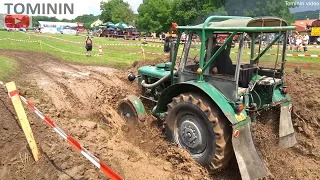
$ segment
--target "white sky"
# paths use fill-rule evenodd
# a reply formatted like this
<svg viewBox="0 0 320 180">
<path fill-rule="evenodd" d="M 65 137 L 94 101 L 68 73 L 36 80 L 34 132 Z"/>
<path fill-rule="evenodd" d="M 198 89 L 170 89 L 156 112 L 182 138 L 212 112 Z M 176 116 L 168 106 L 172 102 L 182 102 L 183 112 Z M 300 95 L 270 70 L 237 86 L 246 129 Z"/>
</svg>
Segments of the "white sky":
<svg viewBox="0 0 320 180">
<path fill-rule="evenodd" d="M 20 3 L 24 4 L 25 8 L 27 7 L 26 3 L 30 3 L 33 8 L 35 4 L 38 3 L 42 4 L 43 3 L 52 3 L 50 4 L 59 3 L 65 3 L 69 4 L 70 8 L 72 3 L 74 4 L 74 14 L 69 14 L 55 15 L 51 14 L 46 16 L 55 16 L 60 19 L 66 18 L 67 19 L 71 19 L 83 14 L 92 14 L 96 15 L 100 14 L 100 1 L 102 0 L 0 0 L 0 13 L 8 13 L 7 6 L 3 5 L 6 3 L 11 3 L 15 4 L 11 6 L 10 13 L 14 14 L 13 7 L 16 3 Z M 137 13 L 137 9 L 142 2 L 142 0 L 123 0 L 130 4 L 132 9 L 135 13 Z M 21 11 L 20 7 L 16 10 Z M 25 14 L 26 12 L 28 10 L 25 10 Z"/>
</svg>

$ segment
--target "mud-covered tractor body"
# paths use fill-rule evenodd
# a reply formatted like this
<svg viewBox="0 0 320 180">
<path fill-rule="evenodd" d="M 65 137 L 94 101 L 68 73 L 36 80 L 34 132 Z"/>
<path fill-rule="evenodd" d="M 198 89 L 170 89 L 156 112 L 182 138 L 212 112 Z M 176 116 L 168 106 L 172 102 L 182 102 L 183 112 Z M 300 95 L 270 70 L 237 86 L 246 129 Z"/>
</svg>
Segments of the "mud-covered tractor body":
<svg viewBox="0 0 320 180">
<path fill-rule="evenodd" d="M 169 137 L 191 153 L 199 163 L 210 166 L 215 169 L 225 166 L 231 154 L 228 149 L 232 146 L 238 162 L 242 178 L 247 179 L 259 178 L 267 175 L 267 170 L 256 151 L 250 132 L 250 122 L 254 120 L 258 111 L 280 105 L 280 146 L 285 147 L 292 147 L 296 142 L 291 117 L 292 102 L 287 88 L 284 84 L 284 76 L 286 43 L 281 43 L 279 39 L 287 40 L 288 31 L 296 28 L 288 25 L 284 20 L 273 17 L 261 17 L 257 18 L 225 16 L 211 16 L 202 24 L 194 26 L 178 26 L 178 38 L 176 42 L 170 40 L 171 54 L 170 62 L 158 64 L 154 66 L 143 66 L 138 69 L 138 81 L 140 92 L 140 97 L 154 102 L 153 115 L 165 120 Z M 275 55 L 276 61 L 272 62 L 273 68 L 264 68 L 258 61 L 268 52 L 272 45 L 278 46 Z M 274 33 L 274 38 L 263 50 L 261 39 L 259 44 L 255 45 L 256 37 L 262 37 L 262 33 Z M 237 52 L 231 52 L 232 40 L 238 35 L 240 39 Z M 130 102 L 137 110 L 137 104 L 143 105 L 139 99 L 131 97 Z M 199 35 L 201 42 L 199 49 L 191 38 L 195 35 Z M 180 45 L 180 39 L 183 32 L 187 35 L 186 44 Z M 224 42 L 219 42 L 217 37 L 222 34 L 228 35 Z M 244 53 L 244 47 L 250 43 L 250 53 Z M 141 108 L 134 114 L 143 114 Z M 182 48 L 182 54 L 178 57 L 178 50 Z M 247 36 L 250 36 L 250 42 L 245 41 Z M 232 61 L 232 53 L 236 55 Z M 131 73 L 131 80 L 135 79 Z M 270 65 L 269 60 L 265 64 Z"/>
</svg>

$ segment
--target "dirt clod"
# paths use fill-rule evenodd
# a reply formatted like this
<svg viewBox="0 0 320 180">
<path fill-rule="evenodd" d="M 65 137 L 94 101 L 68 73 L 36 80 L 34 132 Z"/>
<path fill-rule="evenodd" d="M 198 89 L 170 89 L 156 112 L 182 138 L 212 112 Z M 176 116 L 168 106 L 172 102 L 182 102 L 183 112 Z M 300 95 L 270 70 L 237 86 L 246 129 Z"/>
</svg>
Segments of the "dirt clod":
<svg viewBox="0 0 320 180">
<path fill-rule="evenodd" d="M 96 128 L 97 127 L 97 123 L 90 121 L 86 120 L 82 122 L 81 125 L 81 126 L 90 130 L 92 130 Z"/>
</svg>

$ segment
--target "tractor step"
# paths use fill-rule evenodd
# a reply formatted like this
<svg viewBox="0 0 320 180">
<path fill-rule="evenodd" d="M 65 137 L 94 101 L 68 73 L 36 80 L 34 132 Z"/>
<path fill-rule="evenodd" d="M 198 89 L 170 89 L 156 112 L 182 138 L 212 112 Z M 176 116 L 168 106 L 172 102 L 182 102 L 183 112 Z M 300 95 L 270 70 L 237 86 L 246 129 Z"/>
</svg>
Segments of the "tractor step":
<svg viewBox="0 0 320 180">
<path fill-rule="evenodd" d="M 254 144 L 250 127 L 250 123 L 248 123 L 244 125 L 233 129 L 234 135 L 238 130 L 238 136 L 237 137 L 233 136 L 232 141 L 233 147 L 238 164 L 242 180 L 251 180 L 258 179 L 266 177 L 270 175 L 268 170 L 261 159 L 254 145 Z"/>
</svg>

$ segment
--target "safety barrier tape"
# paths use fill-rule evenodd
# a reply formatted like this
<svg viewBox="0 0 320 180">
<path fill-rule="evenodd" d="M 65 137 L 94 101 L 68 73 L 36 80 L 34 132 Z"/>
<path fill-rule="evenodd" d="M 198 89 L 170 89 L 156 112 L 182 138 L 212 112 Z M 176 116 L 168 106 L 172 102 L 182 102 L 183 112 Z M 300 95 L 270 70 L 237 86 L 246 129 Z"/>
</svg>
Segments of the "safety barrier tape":
<svg viewBox="0 0 320 180">
<path fill-rule="evenodd" d="M 65 133 L 62 129 L 57 126 L 51 119 L 46 116 L 36 107 L 29 101 L 24 97 L 20 95 L 19 94 L 17 90 L 8 93 L 10 98 L 14 97 L 15 96 L 19 96 L 22 101 L 23 102 L 39 117 L 44 121 L 46 122 L 49 127 L 50 127 L 58 134 L 64 139 L 69 142 L 72 146 L 92 163 L 101 170 L 109 177 L 114 180 L 122 180 L 123 178 L 115 172 L 103 162 L 93 155 L 79 143 L 73 138 Z M 0 81 L 0 84 L 5 86 L 5 82 Z"/>
<path fill-rule="evenodd" d="M 146 39 L 143 41 L 150 42 L 162 43 L 166 42 L 163 40 L 158 40 L 150 39 Z M 195 45 L 200 45 L 201 43 L 202 42 L 198 42 L 194 43 L 191 44 Z M 183 44 L 185 42 L 179 42 Z"/>
<path fill-rule="evenodd" d="M 35 36 L 46 37 L 58 40 L 67 42 L 77 44 L 85 44 L 85 42 L 73 41 L 64 39 L 51 36 L 39 35 L 33 35 Z M 110 46 L 142 46 L 139 44 L 109 44 L 97 43 L 93 42 L 93 44 L 101 45 Z M 156 47 L 163 48 L 163 46 L 153 45 L 141 44 L 144 46 Z"/>
<path fill-rule="evenodd" d="M 58 40 L 67 42 L 77 44 L 83 44 L 86 42 L 73 41 L 64 39 L 51 36 L 41 35 L 33 35 L 35 36 L 46 37 Z M 97 43 L 93 42 L 93 44 L 108 46 L 140 46 L 140 44 L 109 44 Z M 141 44 L 144 46 L 154 47 L 163 48 L 164 46 L 155 45 Z M 193 45 L 200 44 L 202 43 L 193 43 Z M 195 49 L 194 49 L 192 50 L 197 50 Z M 151 42 L 150 40 L 149 42 Z M 161 42 L 160 40 L 159 42 Z M 180 49 L 182 49 L 181 47 Z M 147 40 L 146 41 L 147 43 Z"/>
<path fill-rule="evenodd" d="M 81 44 L 85 44 L 85 42 L 79 42 L 68 40 L 55 37 L 51 36 L 44 35 L 40 35 L 32 34 L 32 36 L 34 36 L 45 37 L 54 39 L 63 41 L 72 43 Z"/>
<path fill-rule="evenodd" d="M 8 38 L 4 38 L 0 39 L 1 40 L 9 40 L 19 42 L 34 42 L 38 43 L 42 42 L 41 43 L 48 46 L 61 52 L 62 52 L 78 55 L 87 55 L 84 53 L 79 53 L 65 50 L 55 47 L 46 43 L 42 41 L 36 40 L 23 40 Z M 98 54 L 93 54 L 95 55 L 91 55 L 94 56 L 102 56 Z"/>
<path fill-rule="evenodd" d="M 287 54 L 287 56 L 296 57 L 316 57 L 320 58 L 320 54 Z M 161 55 L 168 55 L 170 54 L 161 53 L 149 52 L 145 52 L 145 54 Z M 277 56 L 277 54 L 275 53 L 268 53 L 270 54 L 266 54 L 264 55 L 273 56 Z M 243 54 L 247 54 L 249 55 L 252 53 L 248 52 L 243 52 Z M 132 54 L 141 54 L 141 52 L 136 52 L 134 53 L 129 53 Z M 238 54 L 238 52 L 229 52 L 233 54 Z M 257 54 L 259 53 L 255 53 L 253 54 Z M 280 53 L 279 56 L 281 55 Z"/>
<path fill-rule="evenodd" d="M 311 45 L 303 46 L 305 45 L 300 45 L 301 48 L 302 47 L 315 48 L 320 48 L 320 46 L 315 45 Z M 287 44 L 287 47 L 294 46 L 300 46 L 298 45 L 294 44 L 293 44 Z M 243 42 L 248 43 L 248 46 L 250 42 L 251 44 L 251 41 L 245 41 Z M 262 46 L 265 46 L 269 43 L 264 43 L 266 44 Z M 275 46 L 277 46 L 277 44 L 272 45 Z M 257 47 L 259 46 L 257 45 L 256 45 Z"/>
<path fill-rule="evenodd" d="M 168 56 L 170 54 L 165 53 L 161 53 L 149 52 L 142 52 L 138 51 L 140 52 L 130 53 L 131 54 L 144 54 L 142 53 L 146 54 L 157 55 L 164 55 Z"/>
<path fill-rule="evenodd" d="M 1 38 L 0 40 L 8 40 L 20 42 L 34 42 L 38 43 L 41 41 L 37 40 L 24 40 L 9 38 Z"/>
<path fill-rule="evenodd" d="M 33 35 L 36 36 L 40 36 L 52 38 L 59 40 L 73 43 L 82 44 L 85 42 L 79 42 L 63 39 L 51 36 L 39 35 Z M 145 39 L 146 42 L 155 42 L 164 43 L 164 41 L 163 40 L 149 39 Z M 320 46 L 315 45 L 311 45 L 305 46 L 301 45 L 300 47 L 316 48 L 320 48 Z M 102 45 L 115 45 L 113 44 L 105 44 L 97 43 L 95 44 Z M 201 42 L 196 42 L 198 43 L 193 43 L 193 45 L 201 45 Z M 150 45 L 148 46 L 155 47 L 162 47 L 163 49 L 163 46 Z M 298 46 L 296 45 L 292 45 L 288 44 L 288 48 L 290 46 Z M 252 41 L 245 41 L 246 43 L 250 43 Z"/>
<path fill-rule="evenodd" d="M 320 58 L 320 54 L 286 54 L 286 56 L 295 57 L 316 57 Z M 266 55 L 273 56 L 277 56 L 277 55 L 276 53 L 270 53 L 268 54 L 264 54 Z M 247 54 L 249 55 L 252 53 L 248 52 L 243 52 L 243 54 Z M 238 54 L 238 52 L 232 52 L 230 53 L 237 54 Z M 280 57 L 281 55 L 282 54 L 278 54 Z M 259 53 L 255 53 L 253 54 L 257 54 Z"/>
<path fill-rule="evenodd" d="M 47 46 L 57 50 L 61 52 L 62 52 L 78 55 L 87 55 L 84 53 L 79 53 L 65 50 L 55 47 L 46 43 L 42 42 L 42 44 L 47 45 Z M 96 56 L 95 54 L 94 56 Z"/>
<path fill-rule="evenodd" d="M 143 46 L 158 47 L 162 47 L 163 49 L 163 46 L 152 45 L 142 44 L 103 44 L 101 45 L 112 46 Z M 288 54 L 285 56 L 296 57 L 315 57 L 320 58 L 320 54 Z M 78 53 L 70 51 L 64 50 L 58 48 L 48 44 L 41 41 L 44 44 L 59 51 L 73 54 L 78 55 L 87 55 L 83 53 Z M 2 38 L 1 40 L 10 40 L 20 42 L 41 42 L 38 40 L 23 40 L 8 38 Z M 159 53 L 149 52 L 145 52 L 146 54 L 159 55 L 165 55 L 167 54 Z M 277 54 L 272 53 L 270 54 L 264 54 L 267 55 L 276 56 Z M 138 54 L 142 52 L 138 52 L 136 53 L 129 53 L 132 54 Z M 100 56 L 102 55 L 96 54 L 92 55 L 95 56 Z M 246 52 L 243 53 L 246 54 L 250 54 L 252 53 Z M 230 52 L 236 54 L 239 52 Z M 194 50 L 199 50 L 197 49 L 191 49 Z M 181 48 L 179 49 L 184 49 L 182 48 Z M 256 53 L 254 54 L 259 54 L 257 53 Z M 73 40 L 72 42 L 74 42 Z M 75 43 L 77 43 L 76 41 Z M 80 43 L 79 41 L 78 43 Z M 280 53 L 279 55 L 281 55 Z"/>
</svg>

